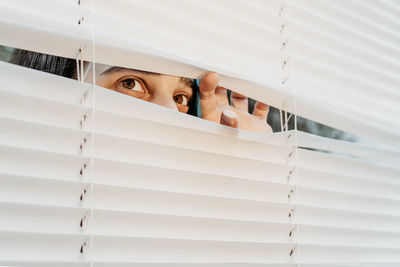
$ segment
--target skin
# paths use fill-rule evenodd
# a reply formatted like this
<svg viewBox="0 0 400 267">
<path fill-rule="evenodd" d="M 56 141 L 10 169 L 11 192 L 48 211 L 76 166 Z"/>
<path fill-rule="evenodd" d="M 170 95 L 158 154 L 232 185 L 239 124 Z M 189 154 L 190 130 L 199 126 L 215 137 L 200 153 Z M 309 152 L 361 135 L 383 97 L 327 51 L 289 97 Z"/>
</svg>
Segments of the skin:
<svg viewBox="0 0 400 267">
<path fill-rule="evenodd" d="M 187 113 L 189 108 L 188 104 L 193 95 L 193 91 L 191 87 L 191 81 L 188 79 L 178 77 L 134 70 L 122 68 L 111 68 L 111 69 L 99 75 L 96 81 L 97 85 L 131 96 L 137 98 L 176 110 L 180 112 Z"/>
<path fill-rule="evenodd" d="M 193 95 L 190 79 L 167 75 L 153 73 L 122 68 L 113 67 L 99 75 L 96 80 L 97 85 L 134 97 L 185 113 L 189 110 L 188 104 Z M 260 102 L 256 102 L 253 114 L 249 114 L 248 109 L 248 98 L 240 94 L 232 92 L 231 97 L 232 106 L 229 104 L 226 89 L 218 86 L 218 74 L 211 72 L 205 75 L 201 80 L 200 85 L 200 101 L 202 112 L 202 118 L 211 121 L 235 128 L 239 128 L 245 130 L 259 132 L 272 132 L 271 127 L 265 122 L 268 115 L 269 106 Z"/>
<path fill-rule="evenodd" d="M 239 128 L 245 130 L 259 132 L 267 132 L 272 133 L 272 128 L 268 125 L 266 121 L 268 114 L 269 106 L 260 102 L 256 102 L 253 114 L 249 114 L 248 109 L 248 99 L 246 96 L 233 92 L 231 95 L 231 100 L 232 106 L 229 105 L 226 88 L 220 87 L 218 85 L 218 74 L 211 72 L 204 76 L 200 83 L 200 100 L 202 111 L 202 117 L 207 120 L 213 121 L 219 123 L 235 128 Z"/>
</svg>

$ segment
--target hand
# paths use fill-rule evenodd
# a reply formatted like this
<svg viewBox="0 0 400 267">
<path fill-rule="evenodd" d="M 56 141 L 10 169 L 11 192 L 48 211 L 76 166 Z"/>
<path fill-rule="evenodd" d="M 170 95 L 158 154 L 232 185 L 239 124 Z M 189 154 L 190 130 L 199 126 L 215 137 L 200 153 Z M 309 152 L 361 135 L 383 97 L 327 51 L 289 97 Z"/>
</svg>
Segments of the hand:
<svg viewBox="0 0 400 267">
<path fill-rule="evenodd" d="M 255 105 L 253 114 L 249 114 L 248 109 L 248 99 L 246 96 L 233 92 L 232 91 L 231 98 L 232 107 L 229 104 L 226 88 L 220 87 L 218 85 L 218 74 L 211 72 L 205 75 L 201 80 L 199 88 L 200 92 L 200 101 L 202 113 L 202 118 L 218 123 L 235 128 L 239 128 L 245 130 L 259 132 L 265 132 L 272 133 L 272 128 L 268 125 L 266 121 L 268 114 L 269 106 L 258 101 Z"/>
</svg>

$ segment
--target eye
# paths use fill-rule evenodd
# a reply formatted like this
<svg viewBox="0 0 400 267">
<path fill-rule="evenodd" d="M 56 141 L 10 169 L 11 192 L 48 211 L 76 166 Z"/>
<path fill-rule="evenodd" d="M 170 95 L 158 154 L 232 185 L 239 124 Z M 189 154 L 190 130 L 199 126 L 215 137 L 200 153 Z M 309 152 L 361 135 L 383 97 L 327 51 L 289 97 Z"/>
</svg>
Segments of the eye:
<svg viewBox="0 0 400 267">
<path fill-rule="evenodd" d="M 128 78 L 126 79 L 125 79 L 120 82 L 120 86 L 121 88 L 133 91 L 144 92 L 144 90 L 141 85 L 140 82 L 132 78 Z"/>
<path fill-rule="evenodd" d="M 189 99 L 189 97 L 185 95 L 181 94 L 177 95 L 176 95 L 173 97 L 175 102 L 182 105 L 186 105 L 184 106 L 188 105 Z"/>
</svg>

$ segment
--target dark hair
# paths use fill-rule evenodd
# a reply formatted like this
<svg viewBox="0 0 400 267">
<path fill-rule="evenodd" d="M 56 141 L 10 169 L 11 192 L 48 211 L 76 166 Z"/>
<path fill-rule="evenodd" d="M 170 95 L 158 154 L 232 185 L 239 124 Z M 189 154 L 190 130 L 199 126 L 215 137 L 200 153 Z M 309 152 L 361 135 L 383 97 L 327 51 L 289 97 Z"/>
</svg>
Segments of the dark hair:
<svg viewBox="0 0 400 267">
<path fill-rule="evenodd" d="M 77 69 L 76 60 L 72 59 L 66 58 L 50 55 L 34 52 L 24 50 L 16 49 L 13 53 L 11 63 L 34 69 L 61 76 L 68 78 L 76 79 L 77 73 Z M 193 91 L 193 96 L 189 103 L 189 109 L 187 114 L 193 115 L 194 116 L 201 117 L 201 113 L 200 109 L 198 84 L 196 80 L 195 80 L 192 87 Z"/>
<path fill-rule="evenodd" d="M 16 49 L 13 53 L 11 63 L 38 70 L 50 73 L 69 78 L 76 79 L 76 61 L 72 59 L 55 56 L 28 51 L 24 50 Z"/>
</svg>

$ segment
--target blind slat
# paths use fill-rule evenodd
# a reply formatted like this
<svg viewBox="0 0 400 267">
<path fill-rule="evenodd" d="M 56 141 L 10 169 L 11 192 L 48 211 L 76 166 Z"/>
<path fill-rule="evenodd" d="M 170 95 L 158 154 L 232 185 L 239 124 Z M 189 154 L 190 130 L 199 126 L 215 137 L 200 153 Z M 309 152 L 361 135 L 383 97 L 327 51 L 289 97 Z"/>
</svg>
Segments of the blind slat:
<svg viewBox="0 0 400 267">
<path fill-rule="evenodd" d="M 315 152 L 304 149 L 297 149 L 298 157 L 298 162 L 300 166 L 311 168 L 317 170 L 321 170 L 341 174 L 358 176 L 368 178 L 384 177 L 388 180 L 396 181 L 398 176 L 399 170 L 397 165 L 386 165 L 380 162 L 374 162 L 346 157 L 342 157 L 319 152 Z M 314 164 L 318 162 L 318 165 Z"/>
<path fill-rule="evenodd" d="M 316 171 L 302 168 L 296 168 L 296 174 L 298 178 L 296 182 L 297 185 L 318 189 L 336 191 L 346 193 L 352 193 L 371 196 L 372 197 L 384 197 L 398 199 L 400 187 L 400 184 L 396 181 L 385 181 L 384 177 L 378 177 L 375 179 L 366 179 L 365 177 L 361 177 L 325 172 Z M 361 183 L 364 186 L 360 186 Z"/>
<path fill-rule="evenodd" d="M 378 231 L 369 231 L 351 228 L 353 229 L 313 226 L 300 224 L 298 233 L 296 236 L 298 242 L 302 243 L 311 244 L 309 243 L 328 245 L 344 246 L 375 247 L 388 247 L 399 248 L 400 232 Z"/>
<path fill-rule="evenodd" d="M 297 220 L 303 224 L 322 226 L 350 228 L 354 228 L 362 230 L 372 230 L 379 231 L 383 229 L 387 231 L 398 231 L 400 223 L 400 217 L 390 214 L 383 214 L 378 211 L 374 211 L 364 212 L 340 209 L 336 209 L 324 207 L 319 207 L 304 205 L 303 204 L 297 212 Z"/>
<path fill-rule="evenodd" d="M 95 260 L 112 261 L 150 262 L 174 262 L 221 263 L 227 262 L 236 263 L 240 263 L 247 262 L 251 263 L 274 262 L 286 263 L 291 244 L 279 243 L 259 244 L 261 243 L 247 243 L 227 242 L 199 241 L 164 239 L 117 238 L 99 237 L 93 239 L 97 244 L 97 250 L 93 256 Z M 135 252 L 132 256 L 132 248 Z M 212 250 L 214 253 L 207 253 Z"/>
<path fill-rule="evenodd" d="M 7 214 L 7 216 L 3 216 L 0 221 L 0 226 L 3 231 L 24 232 L 51 233 L 78 234 L 82 232 L 82 230 L 79 225 L 82 218 L 88 210 L 80 207 L 53 206 L 41 205 L 35 205 L 27 203 L 10 202 L 14 199 L 8 199 L 7 202 L 0 202 L 0 210 L 2 214 Z"/>
<path fill-rule="evenodd" d="M 33 232 L 8 232 L 0 231 L 0 253 L 2 262 L 23 261 L 77 261 L 82 259 L 81 257 L 80 248 L 87 236 L 83 235 L 57 234 L 41 234 Z"/>
<path fill-rule="evenodd" d="M 338 140 L 331 139 L 318 136 L 306 133 L 307 132 L 297 131 L 297 138 L 298 146 L 301 147 L 318 149 L 332 152 L 340 154 L 354 156 L 358 158 L 362 158 L 366 159 L 377 160 L 388 163 L 400 163 L 400 153 L 392 148 L 382 146 L 382 147 L 375 146 L 367 144 L 363 144 Z M 290 141 L 293 141 L 292 137 Z"/>
<path fill-rule="evenodd" d="M 363 211 L 367 212 L 372 211 L 379 211 L 379 213 L 391 215 L 400 215 L 400 205 L 398 198 L 393 198 L 375 197 L 355 194 L 336 192 L 325 190 L 320 190 L 302 187 L 298 186 L 296 189 L 298 194 L 295 201 L 300 204 L 329 208 L 334 208 L 355 211 Z"/>
</svg>

